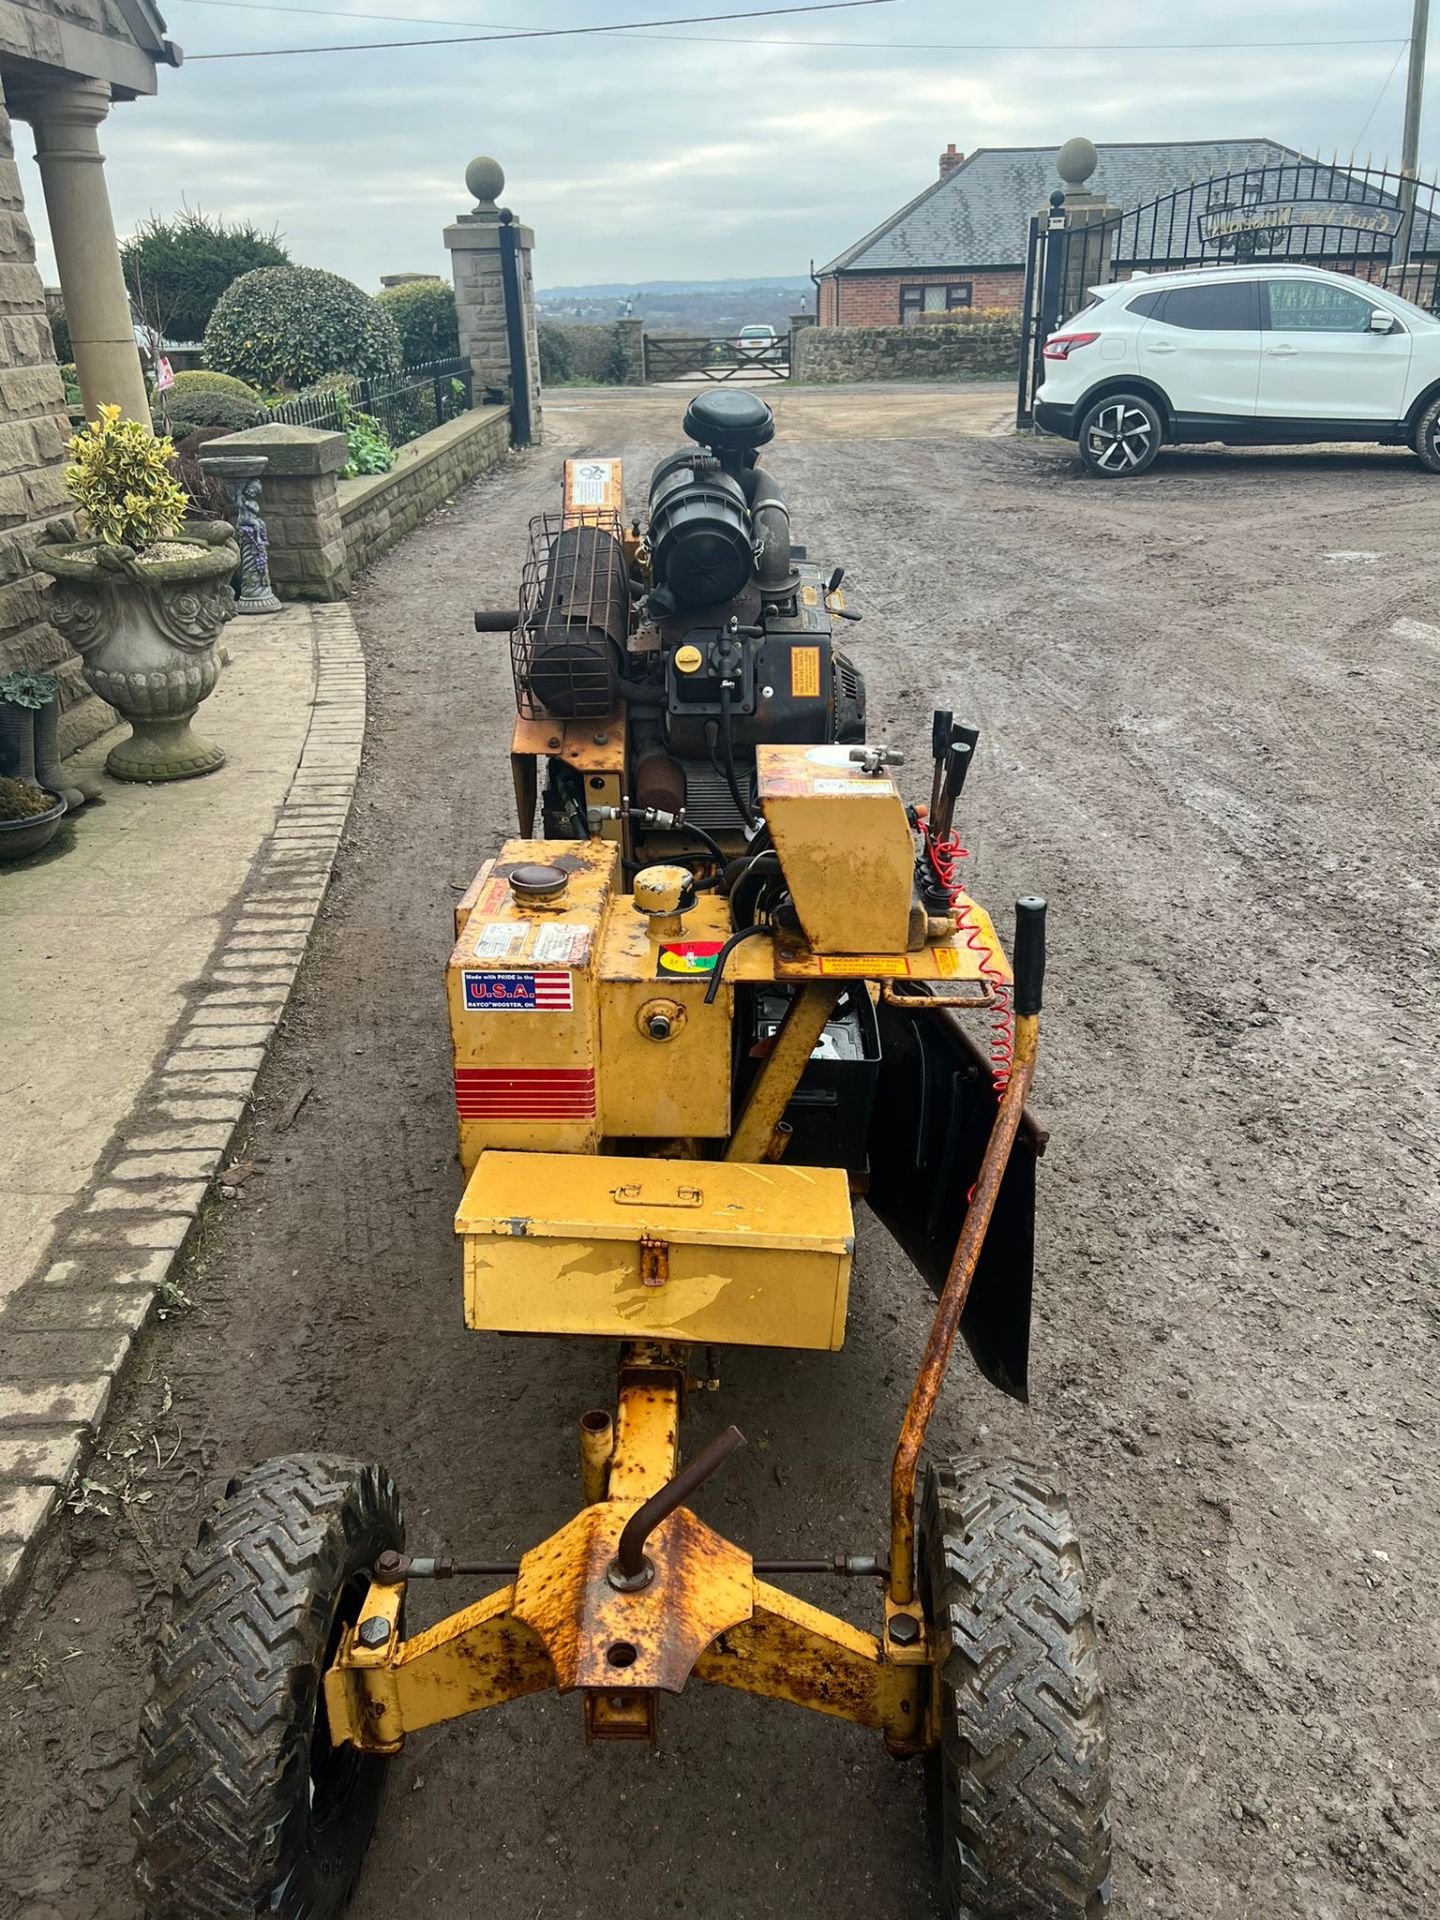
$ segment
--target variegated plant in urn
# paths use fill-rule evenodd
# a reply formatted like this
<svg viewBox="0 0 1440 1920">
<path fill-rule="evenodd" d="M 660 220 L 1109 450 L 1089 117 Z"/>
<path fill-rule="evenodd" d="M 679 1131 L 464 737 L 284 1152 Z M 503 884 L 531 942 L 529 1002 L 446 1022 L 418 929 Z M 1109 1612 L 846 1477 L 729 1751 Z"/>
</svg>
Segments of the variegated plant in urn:
<svg viewBox="0 0 1440 1920">
<path fill-rule="evenodd" d="M 107 772 L 121 780 L 151 782 L 179 780 L 211 772 L 225 763 L 222 749 L 192 731 L 191 719 L 219 681 L 218 637 L 236 609 L 231 580 L 240 559 L 231 531 L 222 521 L 180 531 L 187 498 L 170 473 L 171 441 L 151 435 L 148 426 L 121 418 L 119 407 L 103 406 L 99 418 L 70 440 L 66 485 L 83 512 L 82 537 L 71 542 L 40 542 L 34 562 L 55 578 L 46 596 L 48 618 L 82 658 L 84 677 L 93 692 L 117 709 L 133 731 L 107 755 Z"/>
</svg>

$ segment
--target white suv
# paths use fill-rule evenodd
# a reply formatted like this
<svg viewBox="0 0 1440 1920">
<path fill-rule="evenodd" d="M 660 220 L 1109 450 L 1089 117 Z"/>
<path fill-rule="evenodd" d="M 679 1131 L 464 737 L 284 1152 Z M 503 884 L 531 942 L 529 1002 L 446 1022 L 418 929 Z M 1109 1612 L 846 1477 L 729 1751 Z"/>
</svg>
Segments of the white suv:
<svg viewBox="0 0 1440 1920">
<path fill-rule="evenodd" d="M 1144 473 L 1164 442 L 1272 444 L 1354 441 L 1411 446 L 1430 471 L 1440 473 L 1440 320 L 1400 297 L 1356 278 L 1317 268 L 1258 264 L 1147 275 L 1093 288 L 1087 304 L 1044 344 L 1045 378 L 1036 395 L 1034 418 L 1040 428 L 1076 441 L 1081 460 L 1092 474 L 1110 479 Z"/>
</svg>

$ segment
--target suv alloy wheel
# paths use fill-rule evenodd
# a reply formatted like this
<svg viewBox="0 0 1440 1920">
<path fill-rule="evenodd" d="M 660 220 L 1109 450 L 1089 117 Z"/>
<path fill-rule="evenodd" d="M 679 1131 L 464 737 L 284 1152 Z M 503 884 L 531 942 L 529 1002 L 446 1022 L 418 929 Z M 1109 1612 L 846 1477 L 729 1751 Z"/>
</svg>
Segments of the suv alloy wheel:
<svg viewBox="0 0 1440 1920">
<path fill-rule="evenodd" d="M 1107 394 L 1093 403 L 1082 416 L 1078 436 L 1078 452 L 1086 470 L 1097 477 L 1111 479 L 1133 477 L 1145 472 L 1154 462 L 1163 438 L 1162 420 L 1152 402 L 1142 394 L 1124 392 Z"/>
</svg>

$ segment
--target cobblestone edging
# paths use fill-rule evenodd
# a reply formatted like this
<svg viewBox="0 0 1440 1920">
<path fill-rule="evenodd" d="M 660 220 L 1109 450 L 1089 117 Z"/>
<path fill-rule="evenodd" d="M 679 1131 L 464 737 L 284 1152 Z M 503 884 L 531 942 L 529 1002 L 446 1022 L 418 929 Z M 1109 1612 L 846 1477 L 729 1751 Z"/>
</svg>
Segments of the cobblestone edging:
<svg viewBox="0 0 1440 1920">
<path fill-rule="evenodd" d="M 41 1272 L 16 1290 L 0 1315 L 0 1591 L 11 1582 L 61 1500 L 105 1411 L 113 1382 L 181 1251 L 249 1102 L 253 1084 L 299 968 L 325 890 L 358 775 L 365 719 L 365 666 L 353 620 L 343 605 L 311 609 L 316 671 L 314 706 L 301 757 L 272 837 L 260 848 L 233 920 L 217 944 L 196 996 L 84 1196 L 57 1227 Z"/>
</svg>

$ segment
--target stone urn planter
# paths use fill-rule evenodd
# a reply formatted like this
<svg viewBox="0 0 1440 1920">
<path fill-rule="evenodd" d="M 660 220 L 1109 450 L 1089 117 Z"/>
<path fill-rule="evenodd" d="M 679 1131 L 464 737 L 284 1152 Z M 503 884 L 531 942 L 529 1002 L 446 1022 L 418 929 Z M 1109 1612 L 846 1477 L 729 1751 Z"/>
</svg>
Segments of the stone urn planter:
<svg viewBox="0 0 1440 1920">
<path fill-rule="evenodd" d="M 164 539 L 142 557 L 131 547 L 86 541 L 38 544 L 34 563 L 55 577 L 46 595 L 48 618 L 82 658 L 84 676 L 92 691 L 130 723 L 133 734 L 110 751 L 106 770 L 117 779 L 144 782 L 180 780 L 208 773 L 225 763 L 222 749 L 191 731 L 191 719 L 220 677 L 217 638 L 236 609 L 231 580 L 240 559 L 229 527 L 219 521 Z"/>
</svg>

